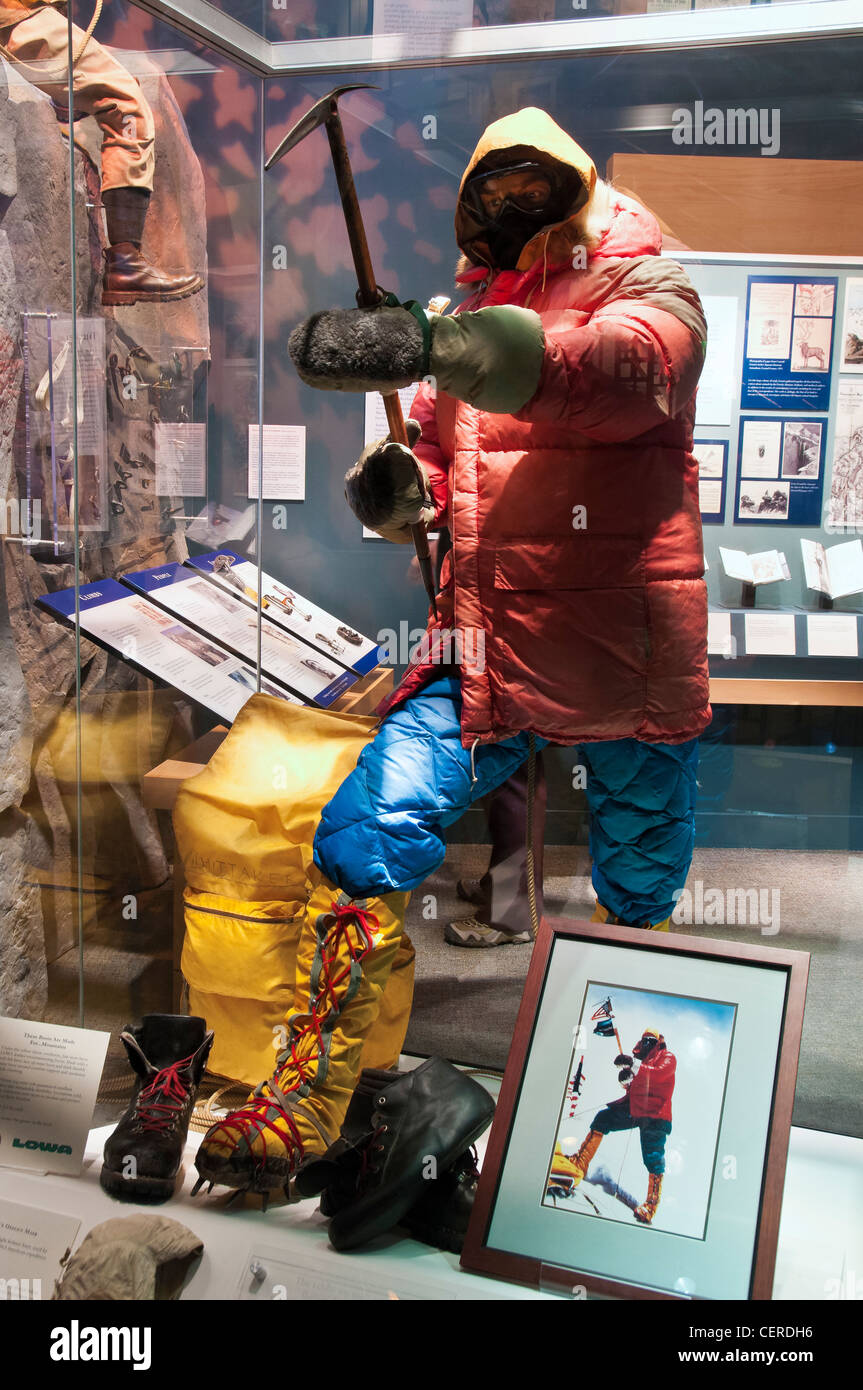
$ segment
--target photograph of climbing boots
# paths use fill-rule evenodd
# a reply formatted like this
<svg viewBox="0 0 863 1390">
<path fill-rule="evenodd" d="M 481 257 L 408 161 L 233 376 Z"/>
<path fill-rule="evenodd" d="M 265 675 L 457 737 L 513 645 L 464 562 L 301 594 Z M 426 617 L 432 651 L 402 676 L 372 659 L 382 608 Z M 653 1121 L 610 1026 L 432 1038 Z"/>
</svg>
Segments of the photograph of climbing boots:
<svg viewBox="0 0 863 1390">
<path fill-rule="evenodd" d="M 635 1219 L 644 1224 L 651 1224 L 656 1213 L 660 1199 L 663 1179 L 661 1175 L 649 1173 L 648 1178 L 648 1193 L 644 1202 L 635 1209 L 634 1213 Z"/>
<path fill-rule="evenodd" d="M 100 1182 L 105 1191 L 118 1199 L 141 1203 L 165 1202 L 174 1194 L 176 1177 L 180 1167 L 195 1099 L 214 1038 L 203 1018 L 174 1015 L 146 1014 L 139 1027 L 130 1027 L 120 1035 L 136 1078 L 134 1095 L 124 1116 L 105 1144 Z"/>
</svg>

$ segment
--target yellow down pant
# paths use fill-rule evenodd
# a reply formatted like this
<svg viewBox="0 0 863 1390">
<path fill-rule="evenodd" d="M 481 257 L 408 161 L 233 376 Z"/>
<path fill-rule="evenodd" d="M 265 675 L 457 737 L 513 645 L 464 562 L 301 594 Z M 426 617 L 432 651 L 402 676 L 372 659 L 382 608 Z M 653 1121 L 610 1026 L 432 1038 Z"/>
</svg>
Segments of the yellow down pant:
<svg viewBox="0 0 863 1390">
<path fill-rule="evenodd" d="M 178 853 L 185 879 L 182 971 L 188 986 L 190 1012 L 203 1016 L 216 1035 L 209 1070 L 253 1085 L 270 1075 L 288 1040 L 290 1016 L 308 1006 L 309 974 L 318 940 L 315 919 L 337 893 L 337 884 L 323 890 L 321 874 L 313 862 L 313 840 L 321 809 L 353 767 L 377 725 L 377 720 L 293 706 L 268 695 L 255 695 L 243 708 L 225 740 L 202 772 L 182 785 L 173 814 Z M 414 950 L 400 928 L 387 943 L 387 980 L 376 989 L 377 1018 L 367 1022 L 359 1066 L 390 1067 L 397 1063 L 407 1028 L 413 994 Z"/>
</svg>

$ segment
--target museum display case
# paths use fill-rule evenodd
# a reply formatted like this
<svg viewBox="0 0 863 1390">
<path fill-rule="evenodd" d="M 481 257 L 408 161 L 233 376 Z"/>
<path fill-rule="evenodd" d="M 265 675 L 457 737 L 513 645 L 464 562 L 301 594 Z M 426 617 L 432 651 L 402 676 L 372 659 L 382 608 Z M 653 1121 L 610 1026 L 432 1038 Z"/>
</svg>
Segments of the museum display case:
<svg viewBox="0 0 863 1390">
<path fill-rule="evenodd" d="M 694 431 L 709 610 L 711 723 L 700 739 L 694 864 L 670 924 L 678 934 L 812 955 L 792 1121 L 797 1128 L 863 1140 L 859 1077 L 847 1054 L 859 1013 L 854 986 L 863 877 L 863 251 L 860 235 L 863 21 L 852 0 L 286 0 L 111 0 L 102 7 L 0 1 L 0 547 L 0 747 L 0 1017 L 106 1035 L 93 1124 L 116 1125 L 132 1091 L 121 1031 L 149 1014 L 198 1013 L 222 1020 L 198 1108 L 224 1085 L 261 1079 L 228 1036 L 233 1019 L 255 1015 L 254 1065 L 266 1059 L 285 1009 L 281 989 L 238 950 L 220 977 L 200 949 L 195 910 L 265 919 L 263 878 L 247 893 L 224 889 L 224 864 L 247 853 L 249 825 L 264 826 L 273 769 L 248 754 L 247 817 L 222 826 L 223 844 L 191 837 L 189 778 L 207 768 L 252 695 L 349 717 L 359 753 L 376 725 L 376 711 L 418 652 L 428 605 L 416 556 L 365 528 L 345 503 L 344 471 L 390 427 L 382 396 L 316 390 L 300 381 L 286 347 L 293 328 L 316 310 L 357 304 L 357 276 L 325 131 L 316 129 L 266 170 L 282 138 L 318 100 L 343 87 L 339 108 L 377 285 L 401 301 L 460 303 L 452 220 L 465 163 L 488 123 L 527 106 L 546 111 L 587 150 L 602 177 L 657 218 L 665 257 L 682 265 L 703 300 L 708 336 Z M 455 881 L 484 871 L 490 836 L 484 807 L 446 827 L 447 862 L 415 891 L 408 913 L 418 982 L 404 1053 L 504 1072 L 531 952 L 458 952 L 443 944 L 443 926 L 460 911 Z M 545 748 L 545 912 L 585 920 L 594 911 L 584 782 L 575 748 Z M 221 785 L 199 781 L 197 795 L 214 805 Z M 432 562 L 443 560 L 446 533 L 432 533 Z M 407 415 L 415 389 L 399 392 Z"/>
</svg>

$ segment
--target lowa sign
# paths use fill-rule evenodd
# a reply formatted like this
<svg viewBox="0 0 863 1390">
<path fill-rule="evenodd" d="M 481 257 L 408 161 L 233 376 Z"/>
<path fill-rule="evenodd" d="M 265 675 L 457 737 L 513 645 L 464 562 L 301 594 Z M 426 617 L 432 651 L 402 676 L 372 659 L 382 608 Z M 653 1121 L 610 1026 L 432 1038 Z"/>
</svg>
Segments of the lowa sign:
<svg viewBox="0 0 863 1390">
<path fill-rule="evenodd" d="M 47 1153 L 54 1153 L 64 1155 L 71 1155 L 73 1149 L 68 1145 L 63 1145 L 30 1139 L 25 1141 L 15 1136 L 12 1142 L 12 1148 L 23 1148 L 32 1151 L 39 1151 Z"/>
</svg>

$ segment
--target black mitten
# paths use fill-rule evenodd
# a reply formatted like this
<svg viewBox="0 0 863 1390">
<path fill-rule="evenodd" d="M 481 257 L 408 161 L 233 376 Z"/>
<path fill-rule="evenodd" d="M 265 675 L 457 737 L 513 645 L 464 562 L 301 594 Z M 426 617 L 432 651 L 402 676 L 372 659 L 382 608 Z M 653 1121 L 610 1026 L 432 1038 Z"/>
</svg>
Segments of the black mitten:
<svg viewBox="0 0 863 1390">
<path fill-rule="evenodd" d="M 364 526 L 397 543 L 405 543 L 411 540 L 409 527 L 420 522 L 427 524 L 434 518 L 434 505 L 427 474 L 411 450 L 419 441 L 422 431 L 417 421 L 405 421 L 410 448 L 394 442 L 388 437 L 369 444 L 345 478 L 346 496 L 351 509 Z"/>
</svg>

